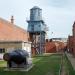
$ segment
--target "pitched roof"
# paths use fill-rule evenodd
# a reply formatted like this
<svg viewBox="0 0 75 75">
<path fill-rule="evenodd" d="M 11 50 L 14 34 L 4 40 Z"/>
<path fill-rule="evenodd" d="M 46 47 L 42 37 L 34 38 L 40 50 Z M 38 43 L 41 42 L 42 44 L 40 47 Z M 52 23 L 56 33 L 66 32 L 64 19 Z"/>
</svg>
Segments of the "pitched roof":
<svg viewBox="0 0 75 75">
<path fill-rule="evenodd" d="M 8 21 L 4 20 L 5 19 L 0 18 L 0 41 L 28 41 L 28 32 L 25 30 L 16 25 L 13 24 Z"/>
</svg>

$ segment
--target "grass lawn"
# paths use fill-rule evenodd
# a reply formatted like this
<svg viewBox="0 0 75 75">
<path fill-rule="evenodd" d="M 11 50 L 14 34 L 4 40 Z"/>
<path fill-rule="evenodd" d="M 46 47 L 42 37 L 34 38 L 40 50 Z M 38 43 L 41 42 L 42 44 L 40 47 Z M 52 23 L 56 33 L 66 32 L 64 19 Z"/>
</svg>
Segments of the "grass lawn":
<svg viewBox="0 0 75 75">
<path fill-rule="evenodd" d="M 6 62 L 4 61 L 0 61 L 0 75 L 51 75 L 49 74 L 58 75 L 59 74 L 59 70 L 61 61 L 61 54 L 54 54 L 50 55 L 38 56 L 36 56 L 33 58 L 33 62 L 34 66 L 33 67 L 30 71 L 26 72 L 14 71 L 4 71 L 4 67 L 6 66 Z M 74 72 L 70 63 L 69 63 L 67 58 L 68 57 L 64 58 L 65 62 L 65 66 L 66 66 L 68 70 L 71 70 L 68 72 L 72 72 L 73 70 L 73 73 L 75 73 Z M 72 75 L 71 73 L 70 75 Z M 69 65 L 70 65 L 70 66 L 69 67 Z M 73 74 L 74 75 L 75 75 L 75 74 Z"/>
<path fill-rule="evenodd" d="M 65 55 L 64 59 L 65 63 L 64 63 L 69 73 L 69 75 L 75 75 L 75 72 L 71 64 L 66 55 Z"/>
</svg>

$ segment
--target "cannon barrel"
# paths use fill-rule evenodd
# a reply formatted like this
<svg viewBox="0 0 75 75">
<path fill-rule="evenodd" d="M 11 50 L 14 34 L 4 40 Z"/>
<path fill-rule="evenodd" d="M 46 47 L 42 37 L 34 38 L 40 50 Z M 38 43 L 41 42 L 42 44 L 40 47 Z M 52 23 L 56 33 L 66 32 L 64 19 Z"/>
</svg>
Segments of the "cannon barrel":
<svg viewBox="0 0 75 75">
<path fill-rule="evenodd" d="M 3 59 L 6 61 L 12 61 L 17 64 L 20 64 L 26 61 L 26 57 L 29 56 L 27 51 L 23 50 L 14 50 L 14 51 L 7 53 L 4 54 Z"/>
</svg>

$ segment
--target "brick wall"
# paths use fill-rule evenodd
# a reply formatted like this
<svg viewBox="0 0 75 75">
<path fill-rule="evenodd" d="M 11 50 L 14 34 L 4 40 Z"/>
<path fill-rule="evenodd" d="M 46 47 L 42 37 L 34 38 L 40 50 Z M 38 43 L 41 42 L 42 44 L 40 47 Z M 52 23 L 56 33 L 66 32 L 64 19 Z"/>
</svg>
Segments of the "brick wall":
<svg viewBox="0 0 75 75">
<path fill-rule="evenodd" d="M 54 42 L 50 40 L 51 41 L 46 40 L 45 47 L 45 52 L 48 53 L 52 53 L 56 52 L 56 46 Z"/>
</svg>

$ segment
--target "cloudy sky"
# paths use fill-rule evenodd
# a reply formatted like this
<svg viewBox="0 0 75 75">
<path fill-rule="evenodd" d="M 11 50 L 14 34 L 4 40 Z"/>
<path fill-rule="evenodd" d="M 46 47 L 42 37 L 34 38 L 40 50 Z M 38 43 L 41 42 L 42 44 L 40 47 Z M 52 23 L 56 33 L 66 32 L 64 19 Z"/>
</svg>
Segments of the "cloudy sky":
<svg viewBox="0 0 75 75">
<path fill-rule="evenodd" d="M 15 20 L 15 24 L 25 29 L 27 29 L 28 23 L 27 25 L 26 19 L 30 18 L 29 17 L 30 9 L 34 6 L 40 6 L 38 7 L 42 8 L 42 12 L 43 18 L 48 27 L 49 31 L 48 29 L 48 38 L 57 37 L 69 37 L 67 36 L 72 34 L 72 27 L 73 23 L 75 20 L 75 0 L 0 0 L 0 17 L 5 19 L 9 21 L 10 21 L 11 14 L 12 15 L 13 15 Z"/>
</svg>

